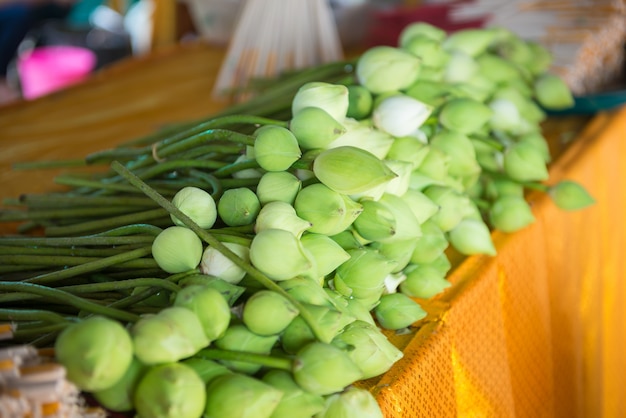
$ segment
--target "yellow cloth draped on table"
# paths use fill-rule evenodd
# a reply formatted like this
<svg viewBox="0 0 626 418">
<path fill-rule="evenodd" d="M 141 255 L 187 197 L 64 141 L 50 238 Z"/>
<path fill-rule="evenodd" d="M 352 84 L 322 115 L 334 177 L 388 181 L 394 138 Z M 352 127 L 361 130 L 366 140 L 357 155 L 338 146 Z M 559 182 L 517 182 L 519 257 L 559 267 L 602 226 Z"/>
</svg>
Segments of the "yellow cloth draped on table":
<svg viewBox="0 0 626 418">
<path fill-rule="evenodd" d="M 405 357 L 389 372 L 370 386 L 382 405 L 386 418 L 406 417 L 564 417 L 621 417 L 626 413 L 626 355 L 626 275 L 624 259 L 626 253 L 626 108 L 612 114 L 599 114 L 573 144 L 551 167 L 551 183 L 563 179 L 575 180 L 584 185 L 597 201 L 594 206 L 579 211 L 567 212 L 557 208 L 545 194 L 529 195 L 536 219 L 534 224 L 514 234 L 493 233 L 498 255 L 494 258 L 478 256 L 466 258 L 451 274 L 452 287 L 429 305 L 430 316 L 404 349 Z"/>
</svg>

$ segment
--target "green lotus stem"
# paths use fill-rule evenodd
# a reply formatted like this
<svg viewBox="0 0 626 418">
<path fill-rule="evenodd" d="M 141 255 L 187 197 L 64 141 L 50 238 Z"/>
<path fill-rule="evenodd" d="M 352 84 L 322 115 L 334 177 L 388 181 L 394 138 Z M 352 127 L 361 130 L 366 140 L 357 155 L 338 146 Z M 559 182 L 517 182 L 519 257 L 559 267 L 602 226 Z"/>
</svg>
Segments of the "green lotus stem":
<svg viewBox="0 0 626 418">
<path fill-rule="evenodd" d="M 74 255 L 65 256 L 21 254 L 11 254 L 7 255 L 0 255 L 0 264 L 9 265 L 29 265 L 52 266 L 64 267 L 65 266 L 76 266 L 94 262 L 102 259 L 102 257 L 85 257 Z M 135 259 L 118 263 L 113 267 L 126 269 L 135 268 L 148 268 L 156 266 L 152 259 Z M 142 247 L 137 250 L 142 251 L 146 247 Z M 123 254 L 129 253 L 127 251 L 122 253 Z M 121 254 L 117 253 L 112 256 Z"/>
<path fill-rule="evenodd" d="M 500 151 L 504 151 L 506 147 L 506 146 L 497 140 L 496 140 L 489 138 L 476 135 L 477 136 L 472 136 L 472 139 L 479 141 L 489 146 L 495 150 Z"/>
<path fill-rule="evenodd" d="M 7 321 L 40 321 L 50 323 L 68 323 L 68 320 L 63 316 L 53 312 L 45 310 L 23 309 L 18 309 L 0 308 L 0 320 Z"/>
<path fill-rule="evenodd" d="M 137 248 L 147 243 L 151 243 L 151 241 L 138 243 L 134 242 L 128 245 L 116 245 L 110 248 L 88 248 L 46 247 L 42 246 L 38 247 L 14 246 L 4 246 L 0 245 L 0 256 L 7 255 L 33 255 L 56 256 L 100 257 L 109 256 Z"/>
<path fill-rule="evenodd" d="M 164 217 L 167 215 L 167 212 L 160 208 L 144 211 L 97 220 L 78 223 L 66 226 L 50 226 L 45 229 L 46 236 L 63 236 L 76 235 L 90 231 L 95 231 L 130 224 L 144 222 Z"/>
<path fill-rule="evenodd" d="M 59 332 L 66 328 L 72 322 L 67 321 L 62 323 L 61 322 L 52 324 L 45 325 L 41 325 L 37 327 L 29 329 L 24 329 L 18 325 L 17 329 L 13 333 L 13 339 L 19 341 L 28 339 L 52 332 Z"/>
<path fill-rule="evenodd" d="M 197 225 L 186 215 L 177 208 L 169 201 L 136 176 L 128 169 L 118 162 L 112 162 L 112 168 L 145 194 L 154 200 L 162 207 L 175 216 L 188 227 L 192 230 L 204 241 L 215 248 L 227 258 L 240 267 L 252 278 L 264 287 L 277 292 L 286 297 L 298 310 L 303 318 L 311 328 L 316 336 L 322 335 L 313 316 L 305 309 L 303 305 L 277 284 L 250 264 L 244 261 L 210 233 Z"/>
<path fill-rule="evenodd" d="M 211 189 L 210 194 L 214 197 L 221 195 L 223 191 L 223 188 L 219 180 L 213 175 L 199 170 L 192 169 L 188 171 L 190 176 L 198 178 L 207 184 Z"/>
<path fill-rule="evenodd" d="M 145 170 L 137 172 L 137 175 L 144 180 L 158 176 L 158 175 L 169 171 L 173 171 L 181 169 L 195 168 L 209 170 L 218 169 L 228 165 L 229 164 L 222 161 L 206 160 L 172 160 L 170 161 L 166 161 L 150 167 Z"/>
<path fill-rule="evenodd" d="M 292 371 L 292 360 L 288 358 L 282 358 L 266 355 L 248 352 L 243 352 L 211 348 L 207 348 L 199 351 L 195 356 L 206 359 L 215 360 L 222 360 L 246 362 L 264 366 L 274 369 L 278 369 L 288 371 Z"/>
<path fill-rule="evenodd" d="M 0 222 L 9 221 L 32 220 L 59 219 L 70 219 L 76 217 L 87 217 L 91 218 L 101 216 L 124 214 L 131 212 L 137 211 L 137 206 L 110 206 L 91 207 L 65 208 L 59 209 L 37 210 L 30 210 L 26 211 L 20 210 L 4 210 L 0 211 Z"/>
<path fill-rule="evenodd" d="M 132 314 L 118 309 L 112 308 L 95 303 L 79 297 L 68 292 L 32 283 L 26 283 L 0 282 L 0 291 L 7 292 L 22 292 L 36 294 L 52 300 L 71 305 L 79 309 L 93 313 L 124 321 L 135 322 L 139 319 L 138 315 Z"/>
<path fill-rule="evenodd" d="M 0 237 L 0 253 L 6 253 L 6 248 L 29 247 L 33 247 L 32 250 L 41 253 L 46 251 L 46 247 L 55 248 L 89 246 L 116 246 L 132 244 L 134 245 L 149 244 L 153 242 L 155 236 L 138 235 L 140 236 L 114 236 L 110 237 L 104 236 L 82 237 L 61 237 L 57 238 L 37 237 L 20 237 L 16 238 L 8 237 Z"/>
<path fill-rule="evenodd" d="M 84 284 L 80 285 L 63 286 L 55 289 L 76 295 L 83 294 L 94 293 L 94 294 L 119 290 L 126 289 L 133 289 L 139 287 L 151 287 L 168 290 L 173 292 L 177 292 L 181 289 L 178 285 L 169 280 L 154 278 L 139 278 L 133 279 L 105 282 Z M 15 292 L 13 293 L 0 294 L 0 303 L 4 303 L 38 299 L 41 295 L 23 292 Z M 1 284 L 6 282 L 0 282 Z"/>
<path fill-rule="evenodd" d="M 106 184 L 99 181 L 82 178 L 77 177 L 69 175 L 61 175 L 54 178 L 56 184 L 69 186 L 76 187 L 86 187 L 92 189 L 100 189 L 116 191 L 123 192 L 131 192 L 136 191 L 132 188 L 127 185 L 119 184 Z"/>
<path fill-rule="evenodd" d="M 113 256 L 99 259 L 94 261 L 71 267 L 61 270 L 36 276 L 25 280 L 25 282 L 35 284 L 46 284 L 73 277 L 83 274 L 96 271 L 128 261 L 140 258 L 145 256 L 151 254 L 151 246 L 146 246 L 138 249 Z"/>
<path fill-rule="evenodd" d="M 259 116 L 243 114 L 236 114 L 227 116 L 215 117 L 208 120 L 189 122 L 175 126 L 170 130 L 163 130 L 124 144 L 122 146 L 129 146 L 151 144 L 159 142 L 164 145 L 178 142 L 184 139 L 210 129 L 221 128 L 232 125 L 241 125 L 245 124 L 254 125 L 260 124 L 261 125 L 270 124 L 285 125 L 284 121 L 277 120 Z M 229 111 L 234 111 L 234 108 Z"/>
<path fill-rule="evenodd" d="M 255 168 L 260 168 L 256 160 L 249 160 L 230 164 L 213 172 L 213 175 L 218 178 L 228 176 L 241 170 Z"/>
<path fill-rule="evenodd" d="M 106 196 L 75 196 L 67 194 L 55 193 L 50 194 L 32 195 L 27 194 L 20 196 L 15 204 L 22 204 L 31 207 L 45 207 L 49 208 L 64 207 L 74 208 L 78 206 L 87 206 L 96 207 L 100 205 L 115 206 L 120 205 L 120 206 L 153 207 L 155 203 L 150 199 L 140 197 L 118 196 L 114 197 Z"/>
</svg>

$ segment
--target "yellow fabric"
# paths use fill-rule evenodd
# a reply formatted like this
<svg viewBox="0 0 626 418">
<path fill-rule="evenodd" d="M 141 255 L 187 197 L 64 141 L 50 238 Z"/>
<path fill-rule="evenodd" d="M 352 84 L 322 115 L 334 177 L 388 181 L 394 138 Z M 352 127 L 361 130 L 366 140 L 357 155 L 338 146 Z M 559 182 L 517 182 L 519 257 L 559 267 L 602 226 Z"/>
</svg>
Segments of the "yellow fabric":
<svg viewBox="0 0 626 418">
<path fill-rule="evenodd" d="M 615 113 L 598 115 L 578 139 L 551 167 L 551 182 L 569 178 L 583 184 L 598 202 L 594 206 L 580 211 L 568 212 L 558 209 L 546 195 L 537 193 L 529 196 L 536 219 L 534 224 L 514 234 L 493 233 L 498 255 L 494 258 L 478 256 L 465 259 L 449 278 L 454 284 L 448 291 L 426 305 L 429 314 L 414 336 L 391 336 L 393 341 L 404 350 L 405 357 L 378 380 L 364 382 L 378 398 L 386 418 L 427 417 L 564 417 L 626 417 L 626 268 L 626 108 Z"/>
</svg>

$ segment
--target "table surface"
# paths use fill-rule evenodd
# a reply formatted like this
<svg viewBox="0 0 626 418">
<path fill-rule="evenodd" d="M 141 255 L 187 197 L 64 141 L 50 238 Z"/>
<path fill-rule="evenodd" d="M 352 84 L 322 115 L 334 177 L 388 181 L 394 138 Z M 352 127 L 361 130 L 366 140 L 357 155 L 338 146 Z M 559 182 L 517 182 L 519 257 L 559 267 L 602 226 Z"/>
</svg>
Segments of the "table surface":
<svg viewBox="0 0 626 418">
<path fill-rule="evenodd" d="M 213 114 L 229 103 L 214 100 L 212 96 L 213 83 L 222 61 L 224 50 L 207 44 L 194 42 L 175 46 L 144 57 L 127 59 L 102 70 L 83 83 L 35 100 L 17 102 L 0 107 L 0 198 L 13 197 L 21 193 L 48 191 L 53 185 L 51 178 L 61 170 L 18 171 L 12 169 L 13 163 L 53 160 L 65 160 L 81 158 L 89 153 L 108 148 L 152 132 L 164 125 L 174 122 L 193 120 Z"/>
</svg>

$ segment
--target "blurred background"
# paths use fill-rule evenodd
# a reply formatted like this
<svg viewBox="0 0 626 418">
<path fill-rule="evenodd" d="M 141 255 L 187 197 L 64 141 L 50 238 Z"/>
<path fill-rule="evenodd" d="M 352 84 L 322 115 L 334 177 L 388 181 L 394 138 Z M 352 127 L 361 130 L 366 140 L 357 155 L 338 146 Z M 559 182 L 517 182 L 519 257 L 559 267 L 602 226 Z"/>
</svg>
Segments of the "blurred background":
<svg viewBox="0 0 626 418">
<path fill-rule="evenodd" d="M 537 40 L 549 48 L 555 58 L 554 70 L 564 77 L 574 92 L 579 95 L 611 89 L 624 78 L 624 41 L 626 37 L 624 1 L 606 0 L 563 0 L 552 2 L 525 0 L 221 0 L 0 0 L 0 105 L 24 99 L 31 100 L 84 80 L 101 69 L 121 60 L 138 57 L 186 42 L 207 42 L 219 48 L 229 49 L 230 67 L 221 73 L 217 83 L 225 87 L 234 83 L 232 61 L 241 58 L 247 48 L 255 48 L 257 58 L 277 49 L 293 48 L 299 59 L 283 65 L 304 66 L 335 60 L 374 45 L 395 45 L 400 31 L 411 22 L 424 20 L 450 32 L 468 27 L 505 26 L 525 38 Z M 272 71 L 277 72 L 285 68 L 273 64 Z M 263 17 L 245 19 L 247 13 Z M 262 75 L 270 75 L 271 71 L 264 67 Z"/>
</svg>

